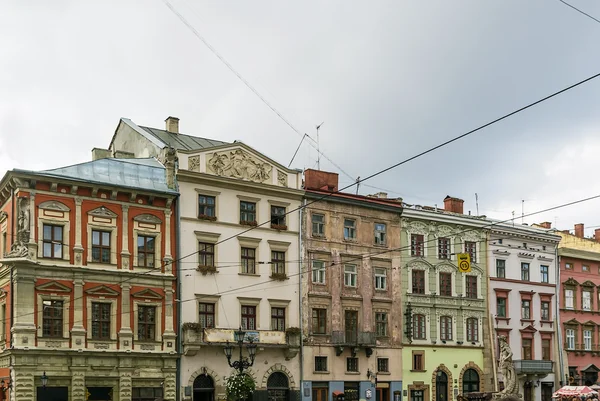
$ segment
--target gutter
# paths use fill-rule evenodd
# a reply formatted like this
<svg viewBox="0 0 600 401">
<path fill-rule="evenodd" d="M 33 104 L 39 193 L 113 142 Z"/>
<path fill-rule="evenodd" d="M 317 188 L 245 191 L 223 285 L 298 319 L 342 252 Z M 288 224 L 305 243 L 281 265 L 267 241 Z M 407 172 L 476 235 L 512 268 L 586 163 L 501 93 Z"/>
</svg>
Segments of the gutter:
<svg viewBox="0 0 600 401">
<path fill-rule="evenodd" d="M 561 293 L 560 278 L 560 257 L 558 254 L 558 242 L 555 248 L 556 284 L 555 307 L 555 315 L 557 339 L 558 357 L 560 366 L 560 370 L 559 385 L 562 386 L 564 382 L 565 374 L 564 369 L 563 350 L 563 346 L 562 331 L 560 327 L 559 310 L 559 298 Z"/>
<path fill-rule="evenodd" d="M 181 264 L 178 260 L 176 268 L 177 268 L 176 289 L 176 296 L 173 302 L 176 302 L 177 317 L 176 321 L 177 325 L 177 332 L 176 351 L 178 355 L 176 362 L 176 401 L 181 400 L 181 364 L 182 346 L 181 317 L 181 311 L 182 307 L 181 298 Z M 176 226 L 176 240 L 175 238 L 176 245 L 177 259 L 181 253 L 180 228 L 180 222 L 181 214 L 179 202 L 179 194 L 176 199 L 175 210 L 176 208 L 176 218 L 175 222 Z M 177 178 L 178 162 L 176 158 L 175 164 L 174 181 L 177 192 L 179 192 Z"/>
<path fill-rule="evenodd" d="M 13 349 L 13 337 L 11 333 L 14 325 L 14 317 L 15 313 L 14 302 L 14 289 L 13 278 L 14 264 L 11 264 L 10 269 L 10 304 L 11 308 L 10 315 L 10 331 L 6 334 L 10 336 L 10 348 Z M 15 190 L 11 188 L 12 208 L 12 212 L 11 221 L 13 228 L 12 227 L 11 244 L 11 249 L 14 242 L 15 232 L 15 212 L 16 214 L 14 196 Z M 2 249 L 1 252 L 5 252 Z M 5 324 L 5 322 L 2 323 Z"/>
</svg>

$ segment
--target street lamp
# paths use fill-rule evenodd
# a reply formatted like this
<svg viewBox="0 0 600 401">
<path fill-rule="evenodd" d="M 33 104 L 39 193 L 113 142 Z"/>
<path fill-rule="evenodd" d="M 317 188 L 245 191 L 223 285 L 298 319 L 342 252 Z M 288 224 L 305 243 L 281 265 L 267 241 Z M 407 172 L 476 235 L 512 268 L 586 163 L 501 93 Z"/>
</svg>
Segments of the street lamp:
<svg viewBox="0 0 600 401">
<path fill-rule="evenodd" d="M 234 339 L 237 344 L 239 348 L 239 360 L 231 362 L 233 347 L 228 341 L 224 348 L 224 352 L 226 357 L 228 361 L 229 366 L 239 371 L 240 375 L 245 370 L 252 366 L 254 362 L 256 353 L 256 344 L 253 344 L 252 339 L 246 347 L 249 355 L 249 359 L 244 357 L 243 356 L 243 344 L 245 336 L 245 332 L 241 328 L 238 330 L 234 331 Z"/>
<path fill-rule="evenodd" d="M 46 386 L 48 382 L 48 376 L 47 376 L 45 371 L 44 371 L 41 377 L 41 383 L 44 389 Z"/>
<path fill-rule="evenodd" d="M 11 382 L 6 382 L 3 378 L 0 382 L 0 390 L 4 391 L 4 392 L 8 390 L 12 387 L 11 384 Z"/>
</svg>

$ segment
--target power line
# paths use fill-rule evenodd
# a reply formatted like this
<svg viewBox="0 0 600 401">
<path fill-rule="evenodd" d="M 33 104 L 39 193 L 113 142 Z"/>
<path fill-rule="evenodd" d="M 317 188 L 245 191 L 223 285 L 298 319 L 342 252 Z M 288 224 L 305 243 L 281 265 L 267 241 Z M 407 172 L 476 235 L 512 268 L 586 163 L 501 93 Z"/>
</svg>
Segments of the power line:
<svg viewBox="0 0 600 401">
<path fill-rule="evenodd" d="M 579 9 L 563 0 L 557 0 L 559 1 L 565 5 L 571 8 L 584 15 L 598 23 L 600 23 L 600 20 L 597 19 L 591 15 Z"/>
</svg>

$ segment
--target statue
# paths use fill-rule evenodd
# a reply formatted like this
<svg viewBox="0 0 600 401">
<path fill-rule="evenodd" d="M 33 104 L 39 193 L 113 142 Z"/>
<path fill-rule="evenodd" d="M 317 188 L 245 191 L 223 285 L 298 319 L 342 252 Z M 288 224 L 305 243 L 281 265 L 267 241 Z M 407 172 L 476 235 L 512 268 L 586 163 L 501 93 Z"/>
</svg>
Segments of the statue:
<svg viewBox="0 0 600 401">
<path fill-rule="evenodd" d="M 28 256 L 28 245 L 30 237 L 30 231 L 29 198 L 21 198 L 18 207 L 17 230 L 15 241 L 11 247 L 10 252 L 4 256 L 8 258 L 24 257 Z"/>
<path fill-rule="evenodd" d="M 503 377 L 505 387 L 499 394 L 499 396 L 516 395 L 518 391 L 516 376 L 512 358 L 513 354 L 507 341 L 505 336 L 500 336 L 498 337 L 500 348 L 499 363 L 499 367 Z"/>
</svg>

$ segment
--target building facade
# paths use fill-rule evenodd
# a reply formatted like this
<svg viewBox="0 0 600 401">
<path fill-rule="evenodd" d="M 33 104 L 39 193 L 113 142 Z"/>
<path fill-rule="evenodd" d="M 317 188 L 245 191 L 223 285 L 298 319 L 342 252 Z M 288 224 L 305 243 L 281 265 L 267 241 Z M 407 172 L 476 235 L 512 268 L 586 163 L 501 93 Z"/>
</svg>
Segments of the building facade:
<svg viewBox="0 0 600 401">
<path fill-rule="evenodd" d="M 404 327 L 402 361 L 403 399 L 410 401 L 444 401 L 465 393 L 491 391 L 492 369 L 487 311 L 487 236 L 485 218 L 463 215 L 463 200 L 447 197 L 444 201 L 444 209 L 404 205 L 401 224 L 402 274 L 401 278 Z M 463 274 L 458 271 L 456 253 L 470 253 L 471 271 Z"/>
<path fill-rule="evenodd" d="M 307 206 L 303 211 L 302 239 L 304 264 L 302 278 L 302 326 L 304 335 L 303 358 L 304 379 L 302 396 L 305 401 L 335 401 L 342 393 L 346 401 L 372 399 L 378 401 L 391 401 L 400 396 L 402 383 L 401 346 L 402 330 L 400 296 L 400 260 L 399 256 L 401 200 L 387 199 L 385 195 L 365 196 L 338 193 L 338 174 L 306 169 L 304 186 Z"/>
<path fill-rule="evenodd" d="M 504 336 L 511 348 L 518 381 L 519 394 L 523 395 L 524 401 L 540 400 L 551 401 L 553 392 L 560 388 L 562 366 L 560 362 L 562 355 L 558 340 L 558 301 L 556 291 L 558 272 L 557 247 L 561 237 L 539 228 L 495 222 L 491 230 L 487 256 L 489 269 L 489 307 L 494 326 L 493 349 L 496 362 L 499 354 L 498 337 Z M 503 379 L 498 371 L 498 379 L 502 387 Z"/>
<path fill-rule="evenodd" d="M 8 386 L 8 399 L 21 401 L 104 399 L 129 401 L 160 397 L 170 401 L 176 399 L 176 314 L 173 307 L 176 284 L 174 212 L 177 194 L 167 183 L 165 168 L 154 159 L 132 160 L 105 159 L 73 166 L 38 172 L 15 170 L 8 172 L 0 183 L 0 224 L 2 257 L 0 261 L 0 310 L 2 314 L 0 375 Z"/>
<path fill-rule="evenodd" d="M 241 328 L 246 331 L 246 344 L 250 341 L 257 345 L 256 359 L 248 372 L 256 383 L 255 401 L 264 399 L 285 400 L 295 397 L 300 386 L 300 326 L 299 309 L 300 223 L 298 209 L 303 197 L 301 172 L 287 168 L 240 142 L 229 143 L 186 135 L 179 132 L 177 119 L 171 117 L 166 120 L 166 130 L 138 126 L 129 120 L 121 120 L 108 150 L 110 154 L 126 153 L 136 157 L 148 155 L 164 159 L 176 153 L 176 175 L 180 198 L 180 307 L 182 334 L 180 372 L 181 400 L 208 401 L 225 398 L 225 379 L 234 372 L 223 352 L 225 346 L 234 340 L 234 330 Z M 232 361 L 239 357 L 235 349 Z"/>
</svg>

